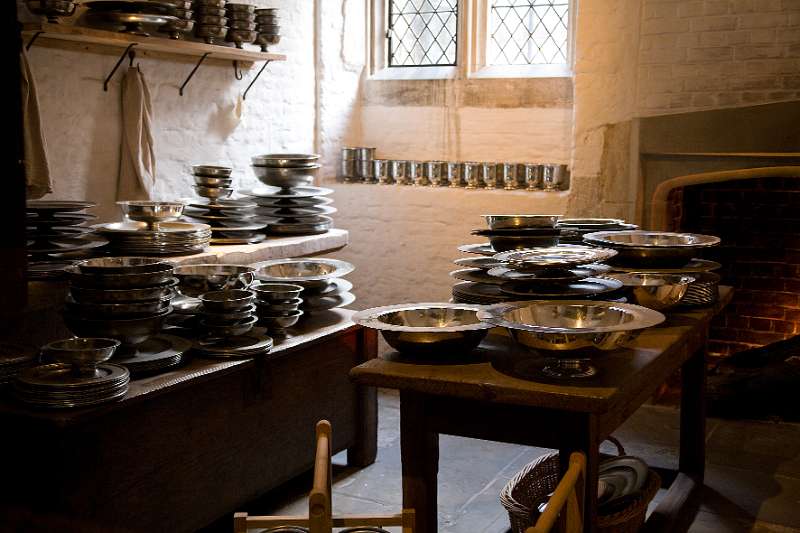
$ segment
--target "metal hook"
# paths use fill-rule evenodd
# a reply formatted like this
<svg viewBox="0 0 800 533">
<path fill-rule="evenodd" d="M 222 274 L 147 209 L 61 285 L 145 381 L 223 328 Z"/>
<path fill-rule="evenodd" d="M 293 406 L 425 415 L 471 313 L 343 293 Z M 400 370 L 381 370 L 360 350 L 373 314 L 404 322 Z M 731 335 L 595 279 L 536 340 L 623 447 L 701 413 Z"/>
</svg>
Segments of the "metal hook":
<svg viewBox="0 0 800 533">
<path fill-rule="evenodd" d="M 271 61 L 272 60 L 266 60 L 265 63 L 250 83 L 244 92 L 241 100 L 245 100 L 248 92 Z"/>
<path fill-rule="evenodd" d="M 116 63 L 111 72 L 104 81 L 103 86 L 104 91 L 108 91 L 108 84 L 111 79 L 112 78 L 124 59 L 132 50 L 132 48 L 138 43 L 131 43 L 125 50 Z M 132 65 L 132 58 L 131 63 Z"/>
<path fill-rule="evenodd" d="M 239 81 L 243 79 L 243 74 L 239 66 L 238 60 L 233 60 L 232 63 L 233 66 L 235 79 Z"/>
<path fill-rule="evenodd" d="M 180 87 L 179 90 L 179 96 L 183 96 L 184 89 L 188 83 L 190 81 L 201 64 L 211 53 L 206 51 L 201 57 L 186 79 Z"/>
<path fill-rule="evenodd" d="M 33 45 L 34 43 L 41 34 L 46 33 L 43 31 L 37 31 L 26 45 L 26 51 L 30 49 Z"/>
</svg>

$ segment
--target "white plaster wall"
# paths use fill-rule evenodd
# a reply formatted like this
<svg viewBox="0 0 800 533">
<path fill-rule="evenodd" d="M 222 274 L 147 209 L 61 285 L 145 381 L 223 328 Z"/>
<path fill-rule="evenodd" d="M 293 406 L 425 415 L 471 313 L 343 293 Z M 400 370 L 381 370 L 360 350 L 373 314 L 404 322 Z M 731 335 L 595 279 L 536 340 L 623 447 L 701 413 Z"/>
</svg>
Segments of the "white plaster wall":
<svg viewBox="0 0 800 533">
<path fill-rule="evenodd" d="M 280 7 L 283 26 L 288 29 L 274 51 L 288 54 L 288 61 L 271 63 L 249 93 L 240 120 L 234 113 L 237 100 L 261 64 L 248 71 L 242 81 L 234 80 L 231 62 L 205 61 L 180 97 L 177 89 L 193 67 L 193 60 L 137 57 L 152 94 L 154 135 L 157 160 L 157 198 L 164 199 L 193 196 L 190 166 L 194 164 L 230 164 L 237 169 L 235 187 L 257 183 L 249 168 L 249 156 L 270 151 L 314 151 L 315 107 L 314 3 L 289 0 L 259 0 L 258 5 Z M 95 211 L 104 219 L 119 219 L 119 212 L 114 204 L 119 157 L 120 129 L 120 71 L 105 93 L 101 83 L 118 58 L 112 54 L 63 50 L 35 45 L 30 52 L 30 63 L 36 79 L 55 190 L 50 197 L 64 199 L 89 199 L 99 204 Z"/>
</svg>

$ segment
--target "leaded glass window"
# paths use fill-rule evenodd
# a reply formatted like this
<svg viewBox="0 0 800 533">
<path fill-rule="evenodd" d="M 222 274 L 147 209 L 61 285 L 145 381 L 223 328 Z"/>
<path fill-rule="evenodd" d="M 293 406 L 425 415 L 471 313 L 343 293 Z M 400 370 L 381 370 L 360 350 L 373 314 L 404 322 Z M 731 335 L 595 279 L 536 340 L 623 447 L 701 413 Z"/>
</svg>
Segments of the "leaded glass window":
<svg viewBox="0 0 800 533">
<path fill-rule="evenodd" d="M 390 67 L 445 66 L 455 66 L 457 54 L 458 0 L 389 0 L 389 11 L 388 15 L 389 27 L 387 33 Z"/>
<path fill-rule="evenodd" d="M 490 65 L 515 65 L 564 64 L 568 62 L 569 0 L 491 0 L 487 59 Z"/>
</svg>

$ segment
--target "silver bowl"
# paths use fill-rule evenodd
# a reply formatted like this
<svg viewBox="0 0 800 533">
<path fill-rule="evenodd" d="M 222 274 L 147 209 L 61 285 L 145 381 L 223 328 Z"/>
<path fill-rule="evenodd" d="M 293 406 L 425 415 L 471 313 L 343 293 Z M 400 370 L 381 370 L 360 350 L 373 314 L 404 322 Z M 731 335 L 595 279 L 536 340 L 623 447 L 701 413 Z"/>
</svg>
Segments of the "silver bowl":
<svg viewBox="0 0 800 533">
<path fill-rule="evenodd" d="M 350 263 L 334 259 L 320 258 L 309 258 L 305 259 L 283 259 L 264 261 L 253 265 L 256 269 L 255 276 L 259 281 L 276 282 L 281 282 L 300 285 L 307 290 L 313 290 L 327 287 L 331 279 L 345 276 L 353 271 L 355 267 Z"/>
<path fill-rule="evenodd" d="M 196 297 L 207 292 L 231 289 L 248 289 L 255 279 L 256 268 L 242 265 L 220 264 L 202 264 L 200 265 L 188 265 L 175 267 L 174 274 L 179 280 L 178 291 L 187 296 Z"/>
<path fill-rule="evenodd" d="M 477 313 L 482 308 L 476 305 L 439 303 L 411 303 L 373 308 L 357 312 L 352 319 L 357 324 L 374 329 L 380 330 L 387 343 L 398 351 L 411 354 L 433 356 L 457 352 L 461 355 L 476 348 L 487 334 L 492 325 L 479 319 Z"/>
<path fill-rule="evenodd" d="M 193 165 L 192 170 L 194 175 L 199 176 L 221 178 L 230 178 L 233 170 L 231 167 L 218 166 L 214 165 Z"/>
<path fill-rule="evenodd" d="M 257 301 L 257 305 L 259 314 L 263 314 L 269 316 L 285 316 L 299 309 L 303 302 L 303 298 L 294 298 L 278 302 L 271 302 Z"/>
<path fill-rule="evenodd" d="M 551 247 L 556 246 L 560 244 L 560 235 L 539 236 L 531 235 L 507 235 L 509 234 L 500 235 L 492 234 L 487 236 L 492 247 L 496 252 L 501 252 L 534 248 Z"/>
<path fill-rule="evenodd" d="M 630 302 L 636 304 L 659 311 L 671 308 L 679 304 L 686 294 L 691 283 L 695 281 L 695 277 L 677 274 L 645 273 L 618 273 L 608 274 L 604 276 L 621 282 L 629 291 L 628 297 Z"/>
<path fill-rule="evenodd" d="M 233 180 L 232 178 L 216 177 L 212 177 L 199 175 L 195 175 L 194 178 L 195 183 L 197 186 L 208 187 L 217 187 L 230 188 Z"/>
<path fill-rule="evenodd" d="M 166 318 L 173 309 L 169 307 L 163 311 L 153 316 L 126 319 L 96 318 L 83 317 L 72 313 L 65 313 L 64 318 L 67 328 L 74 333 L 84 337 L 103 336 L 110 337 L 120 341 L 124 345 L 128 346 L 140 344 L 155 334 L 161 331 Z"/>
<path fill-rule="evenodd" d="M 229 187 L 220 187 L 210 186 L 194 185 L 193 188 L 199 196 L 212 199 L 224 199 L 231 196 L 233 192 L 233 188 Z"/>
<path fill-rule="evenodd" d="M 297 168 L 289 167 L 285 168 L 253 165 L 252 168 L 257 178 L 264 184 L 284 188 L 290 188 L 305 185 L 310 185 L 316 176 L 321 165 L 316 165 L 303 168 Z"/>
<path fill-rule="evenodd" d="M 197 24 L 195 27 L 195 36 L 203 39 L 208 44 L 215 44 L 220 40 L 224 39 L 227 34 L 228 30 L 227 26 Z"/>
<path fill-rule="evenodd" d="M 258 300 L 267 304 L 274 303 L 278 303 L 298 298 L 303 289 L 300 285 L 285 283 L 267 283 L 261 282 L 250 287 L 251 290 L 254 291 Z"/>
<path fill-rule="evenodd" d="M 172 265 L 161 260 L 141 257 L 99 257 L 85 260 L 74 263 L 81 273 L 106 275 L 109 274 L 129 274 L 155 272 L 163 271 L 167 267 Z"/>
<path fill-rule="evenodd" d="M 235 29 L 231 28 L 226 37 L 226 42 L 233 42 L 238 49 L 243 49 L 243 43 L 253 43 L 256 39 L 258 34 L 255 30 L 239 29 Z"/>
<path fill-rule="evenodd" d="M 697 255 L 698 250 L 718 245 L 721 240 L 717 237 L 708 235 L 634 230 L 635 231 L 605 231 L 589 233 L 583 236 L 584 241 L 591 244 L 615 249 L 618 253 L 614 263 L 644 267 L 663 267 L 684 265 Z"/>
<path fill-rule="evenodd" d="M 506 229 L 510 229 L 554 227 L 561 215 L 544 215 L 523 214 L 519 215 L 482 215 L 491 230 Z"/>
<path fill-rule="evenodd" d="M 259 318 L 255 316 L 249 316 L 249 317 L 242 319 L 231 324 L 223 325 L 214 324 L 202 319 L 200 322 L 200 326 L 210 337 L 231 337 L 243 335 L 251 330 L 255 325 Z"/>
<path fill-rule="evenodd" d="M 493 255 L 492 259 L 505 264 L 509 268 L 521 271 L 543 269 L 566 269 L 585 264 L 603 262 L 617 255 L 617 251 L 612 249 L 598 248 L 588 246 L 570 245 L 559 245 L 551 247 L 509 251 Z"/>
<path fill-rule="evenodd" d="M 169 282 L 173 277 L 173 268 L 171 264 L 162 262 L 157 270 L 145 272 L 122 273 L 118 274 L 92 273 L 82 272 L 76 264 L 64 269 L 72 286 L 99 289 L 131 289 L 160 287 Z"/>
<path fill-rule="evenodd" d="M 234 3 L 228 2 L 225 6 L 227 10 L 232 12 L 241 13 L 254 14 L 256 9 L 255 5 L 251 4 L 243 3 Z"/>
<path fill-rule="evenodd" d="M 74 312 L 82 316 L 89 318 L 130 318 L 150 316 L 161 312 L 171 305 L 170 303 L 176 292 L 173 290 L 157 300 L 126 302 L 101 303 L 84 301 L 78 302 L 71 296 L 67 298 L 67 304 L 66 308 L 68 312 Z"/>
<path fill-rule="evenodd" d="M 260 308 L 258 314 L 259 323 L 265 327 L 271 335 L 280 336 L 284 336 L 286 333 L 286 329 L 295 325 L 300 319 L 304 313 L 300 310 L 292 311 L 286 314 L 280 315 L 267 314 Z"/>
<path fill-rule="evenodd" d="M 157 229 L 157 223 L 177 220 L 183 214 L 184 204 L 175 202 L 141 201 L 119 201 L 117 204 L 129 219 L 147 224 L 147 229 L 152 230 Z"/>
<path fill-rule="evenodd" d="M 148 287 L 136 289 L 115 289 L 89 288 L 72 285 L 69 290 L 70 295 L 78 303 L 93 303 L 102 304 L 159 300 L 168 296 L 175 294 L 174 288 L 178 285 L 178 278 L 171 278 L 166 283 L 152 287 Z"/>
<path fill-rule="evenodd" d="M 213 313 L 208 311 L 201 306 L 199 310 L 202 316 L 202 318 L 207 324 L 220 326 L 223 325 L 229 325 L 248 318 L 253 315 L 257 308 L 256 304 L 251 304 L 237 310 L 231 310 L 220 313 Z"/>
<path fill-rule="evenodd" d="M 252 291 L 240 289 L 230 289 L 228 290 L 214 291 L 202 294 L 198 297 L 202 301 L 203 308 L 212 313 L 223 313 L 229 311 L 237 311 L 252 304 L 255 298 L 255 294 Z"/>
<path fill-rule="evenodd" d="M 280 43 L 281 37 L 280 35 L 275 35 L 264 33 L 258 33 L 256 38 L 255 43 L 261 46 L 261 52 L 268 52 L 268 45 L 276 45 Z"/>
<path fill-rule="evenodd" d="M 255 39 L 255 31 L 257 27 L 257 23 L 253 20 L 246 19 L 244 20 L 230 20 L 228 25 L 231 30 L 242 31 L 252 31 Z M 231 32 L 229 30 L 229 38 Z"/>
<path fill-rule="evenodd" d="M 109 360 L 121 343 L 114 339 L 97 337 L 91 338 L 84 338 L 79 337 L 51 342 L 42 348 L 42 354 L 45 359 L 62 363 L 70 364 L 76 372 L 82 375 L 95 375 L 97 365 Z"/>
<path fill-rule="evenodd" d="M 197 23 L 202 25 L 223 26 L 227 26 L 228 22 L 228 18 L 224 16 L 213 15 L 203 14 L 205 15 L 200 15 L 195 19 Z"/>
<path fill-rule="evenodd" d="M 254 166 L 261 166 L 287 168 L 305 168 L 318 166 L 319 154 L 282 154 L 276 153 L 274 154 L 265 154 L 252 157 L 251 162 Z"/>
<path fill-rule="evenodd" d="M 505 327 L 516 342 L 541 354 L 557 357 L 555 362 L 543 368 L 542 372 L 549 377 L 560 378 L 577 378 L 594 376 L 598 370 L 585 360 L 598 352 L 613 350 L 633 341 L 644 329 L 660 324 L 666 318 L 660 312 L 636 305 L 601 301 L 567 300 L 541 300 L 534 301 L 503 303 L 490 306 L 478 312 L 478 318 L 495 326 Z"/>
</svg>

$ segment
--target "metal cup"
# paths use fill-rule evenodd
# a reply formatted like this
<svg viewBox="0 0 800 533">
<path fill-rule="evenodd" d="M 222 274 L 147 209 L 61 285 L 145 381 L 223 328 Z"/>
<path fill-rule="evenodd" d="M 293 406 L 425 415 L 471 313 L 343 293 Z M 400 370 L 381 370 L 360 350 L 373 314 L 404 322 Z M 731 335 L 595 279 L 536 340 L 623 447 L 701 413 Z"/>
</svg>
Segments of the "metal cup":
<svg viewBox="0 0 800 533">
<path fill-rule="evenodd" d="M 387 175 L 387 160 L 375 159 L 372 162 L 372 176 L 373 182 L 386 183 Z"/>
<path fill-rule="evenodd" d="M 416 185 L 421 184 L 417 182 L 419 182 L 422 178 L 422 172 L 421 163 L 418 161 L 406 161 L 405 174 L 403 182 L 400 184 L 407 185 Z"/>
<path fill-rule="evenodd" d="M 355 160 L 355 181 L 373 182 L 372 171 L 372 160 L 359 160 Z"/>
<path fill-rule="evenodd" d="M 442 169 L 443 161 L 426 161 L 423 165 L 423 176 L 429 181 L 431 185 L 440 185 L 442 173 Z"/>
<path fill-rule="evenodd" d="M 353 147 L 343 147 L 341 150 L 341 160 L 352 160 L 357 159 L 356 154 L 357 148 Z"/>
<path fill-rule="evenodd" d="M 459 187 L 463 185 L 460 183 L 459 168 L 459 163 L 455 162 L 445 162 L 442 166 L 442 186 L 448 185 L 451 187 Z"/>
<path fill-rule="evenodd" d="M 497 185 L 503 184 L 505 190 L 512 190 L 517 188 L 516 169 L 516 164 L 508 163 L 497 163 L 495 170 L 495 177 Z"/>
<path fill-rule="evenodd" d="M 376 148 L 372 147 L 355 147 L 355 158 L 361 160 L 371 160 L 375 158 Z"/>
<path fill-rule="evenodd" d="M 388 184 L 392 184 L 404 181 L 405 177 L 405 172 L 406 162 L 401 160 L 387 160 L 386 177 L 383 183 Z"/>
<path fill-rule="evenodd" d="M 350 182 L 355 181 L 356 170 L 355 167 L 355 161 L 352 159 L 342 159 L 340 163 L 340 170 L 339 179 L 345 182 Z"/>
<path fill-rule="evenodd" d="M 460 164 L 459 168 L 460 170 L 460 178 L 465 184 L 465 189 L 476 189 L 482 186 L 482 181 L 480 181 L 479 172 L 479 164 L 474 162 L 465 162 Z"/>
<path fill-rule="evenodd" d="M 551 191 L 564 190 L 568 188 L 568 174 L 567 165 L 563 164 L 549 164 L 544 166 L 544 171 L 542 180 L 542 184 L 545 191 Z"/>
<path fill-rule="evenodd" d="M 496 180 L 495 169 L 496 163 L 490 162 L 481 163 L 478 171 L 480 186 L 488 189 L 492 189 L 496 188 Z"/>
<path fill-rule="evenodd" d="M 542 186 L 543 165 L 528 163 L 520 164 L 518 168 L 517 175 L 518 181 L 529 191 L 540 190 Z"/>
</svg>

